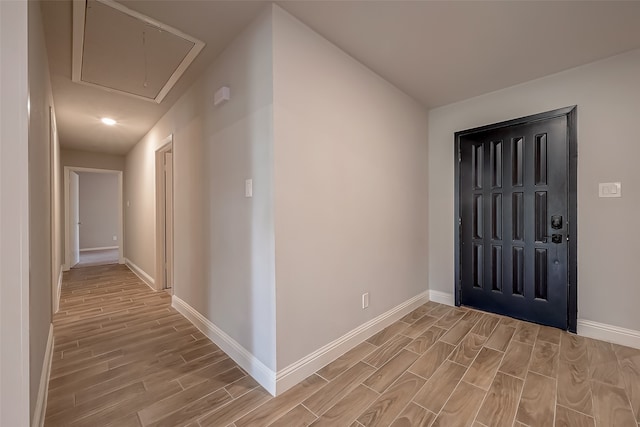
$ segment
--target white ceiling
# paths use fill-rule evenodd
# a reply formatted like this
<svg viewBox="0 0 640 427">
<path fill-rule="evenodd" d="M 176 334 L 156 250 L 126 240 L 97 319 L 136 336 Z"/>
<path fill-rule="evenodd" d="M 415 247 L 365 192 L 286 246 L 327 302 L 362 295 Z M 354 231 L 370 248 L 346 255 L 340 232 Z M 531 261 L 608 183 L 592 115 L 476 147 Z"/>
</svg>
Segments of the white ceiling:
<svg viewBox="0 0 640 427">
<path fill-rule="evenodd" d="M 524 1 L 503 2 L 467 1 L 280 1 L 280 5 L 345 51 L 428 108 L 436 107 L 520 83 L 640 47 L 640 2 Z M 228 43 L 266 6 L 264 2 L 234 1 L 126 0 L 122 4 L 204 41 L 207 46 L 160 105 L 98 90 L 71 82 L 71 1 L 45 1 L 42 5 L 60 138 L 63 147 L 124 154 L 145 134 Z M 104 127 L 97 119 L 107 115 L 118 120 L 119 124 L 111 128 Z"/>
</svg>

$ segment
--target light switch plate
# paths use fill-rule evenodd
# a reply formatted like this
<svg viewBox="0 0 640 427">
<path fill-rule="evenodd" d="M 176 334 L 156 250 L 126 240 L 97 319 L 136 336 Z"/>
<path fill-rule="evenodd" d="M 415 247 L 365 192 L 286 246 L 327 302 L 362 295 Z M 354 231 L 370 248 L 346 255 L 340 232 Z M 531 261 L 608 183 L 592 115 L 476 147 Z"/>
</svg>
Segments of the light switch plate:
<svg viewBox="0 0 640 427">
<path fill-rule="evenodd" d="M 622 196 L 621 191 L 621 182 L 614 182 L 612 183 L 599 183 L 599 197 L 604 198 L 609 198 L 620 197 Z"/>
<path fill-rule="evenodd" d="M 249 179 L 245 180 L 245 197 L 249 198 L 252 197 L 252 179 Z"/>
</svg>

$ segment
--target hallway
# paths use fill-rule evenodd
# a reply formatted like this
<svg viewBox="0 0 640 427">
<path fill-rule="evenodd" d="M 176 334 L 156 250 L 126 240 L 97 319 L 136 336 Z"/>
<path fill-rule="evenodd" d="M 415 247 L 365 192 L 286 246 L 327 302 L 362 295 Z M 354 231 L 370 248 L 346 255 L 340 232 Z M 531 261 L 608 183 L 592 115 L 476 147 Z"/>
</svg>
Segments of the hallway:
<svg viewBox="0 0 640 427">
<path fill-rule="evenodd" d="M 456 308 L 429 302 L 372 337 L 277 398 L 272 397 L 179 313 L 170 307 L 169 294 L 152 291 L 125 266 L 113 265 L 78 269 L 65 273 L 60 310 L 54 320 L 55 343 L 45 426 L 170 426 L 218 426 L 222 427 L 271 426 L 441 426 L 535 426 L 598 425 L 634 427 L 640 418 L 640 351 L 572 335 L 554 329 L 463 308 Z"/>
<path fill-rule="evenodd" d="M 70 270 L 64 277 L 60 312 L 54 317 L 54 330 L 55 342 L 45 426 L 75 425 L 84 426 L 138 426 L 141 420 L 147 425 L 167 425 L 174 426 L 229 402 L 231 398 L 258 386 L 240 368 L 183 317 L 170 307 L 170 296 L 164 292 L 154 292 L 126 267 L 121 264 Z M 259 390 L 258 395 L 266 397 L 267 393 Z"/>
</svg>

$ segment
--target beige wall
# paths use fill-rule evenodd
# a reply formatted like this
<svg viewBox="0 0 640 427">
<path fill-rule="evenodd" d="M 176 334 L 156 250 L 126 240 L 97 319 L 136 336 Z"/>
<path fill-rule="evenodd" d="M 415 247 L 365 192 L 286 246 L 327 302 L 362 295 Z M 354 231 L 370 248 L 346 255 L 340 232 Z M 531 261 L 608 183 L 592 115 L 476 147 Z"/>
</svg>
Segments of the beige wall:
<svg viewBox="0 0 640 427">
<path fill-rule="evenodd" d="M 66 149 L 61 149 L 61 160 L 62 166 L 71 166 L 89 168 L 124 171 L 125 167 L 125 156 L 91 152 L 87 151 Z"/>
<path fill-rule="evenodd" d="M 272 49 L 270 8 L 243 32 L 207 70 L 204 74 L 138 144 L 126 156 L 125 202 L 129 204 L 125 209 L 125 256 L 151 276 L 155 275 L 155 256 L 149 248 L 155 246 L 155 165 L 154 154 L 166 137 L 173 134 L 174 174 L 175 295 L 185 301 L 248 350 L 270 369 L 275 369 L 275 323 L 273 269 L 272 202 Z M 213 104 L 213 93 L 224 84 L 231 88 L 231 100 L 217 108 Z M 244 181 L 253 178 L 254 198 L 244 198 Z"/>
<path fill-rule="evenodd" d="M 175 295 L 189 304 L 276 372 L 364 323 L 427 289 L 427 113 L 422 107 L 274 5 L 240 35 L 223 54 L 126 157 L 126 257 L 153 277 L 155 270 L 154 254 L 146 249 L 155 241 L 154 153 L 169 134 L 173 134 L 175 206 Z M 231 87 L 231 101 L 219 107 L 213 107 L 213 94 L 222 84 Z M 244 179 L 253 178 L 253 198 L 244 198 Z M 371 304 L 367 310 L 361 310 L 361 293 L 370 292 Z"/>
<path fill-rule="evenodd" d="M 11 2 L 1 1 L 0 6 L 0 65 L 0 148 L 0 388 L 0 426 L 29 426 L 31 416 L 29 389 L 30 368 L 29 341 L 29 258 L 28 171 L 28 97 L 29 93 L 28 64 L 28 2 Z"/>
<path fill-rule="evenodd" d="M 457 131 L 577 104 L 578 112 L 578 318 L 640 331 L 640 313 L 637 309 L 640 293 L 637 276 L 637 243 L 640 237 L 637 221 L 640 204 L 640 170 L 636 162 L 640 155 L 640 145 L 637 140 L 638 113 L 640 109 L 640 50 L 637 50 L 510 88 L 429 111 L 429 289 L 452 293 L 454 288 L 454 149 L 453 134 Z M 598 182 L 622 182 L 622 199 L 598 198 Z"/>
<path fill-rule="evenodd" d="M 274 7 L 274 159 L 278 370 L 282 369 L 380 314 L 427 290 L 427 112 L 417 103 L 301 23 L 282 9 Z M 370 293 L 370 307 L 364 311 L 361 307 L 361 294 Z"/>
<path fill-rule="evenodd" d="M 52 314 L 52 302 L 53 278 L 59 270 L 59 243 L 52 244 L 52 233 L 52 219 L 56 217 L 51 202 L 56 193 L 52 189 L 52 181 L 56 171 L 51 168 L 51 156 L 55 156 L 57 149 L 51 146 L 49 109 L 53 102 L 41 15 L 39 2 L 29 2 L 29 82 L 30 104 L 29 131 L 29 231 L 30 239 L 29 252 L 30 274 L 29 306 L 30 318 L 30 395 L 32 418 L 36 403 Z M 58 264 L 52 268 L 53 262 Z"/>
<path fill-rule="evenodd" d="M 79 172 L 79 179 L 80 233 L 79 241 L 80 250 L 87 249 L 119 246 L 120 242 L 119 235 L 119 218 L 120 214 L 119 189 L 119 176 L 115 173 L 103 173 Z M 115 235 L 117 240 L 112 240 Z"/>
</svg>

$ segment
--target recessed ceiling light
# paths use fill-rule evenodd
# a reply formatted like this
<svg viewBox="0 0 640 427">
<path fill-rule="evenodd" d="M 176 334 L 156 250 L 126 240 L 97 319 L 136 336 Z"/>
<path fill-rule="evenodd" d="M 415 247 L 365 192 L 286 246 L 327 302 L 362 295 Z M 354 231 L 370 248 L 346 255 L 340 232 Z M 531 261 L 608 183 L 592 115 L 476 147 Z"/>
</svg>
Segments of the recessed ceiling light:
<svg viewBox="0 0 640 427">
<path fill-rule="evenodd" d="M 104 117 L 105 118 L 101 118 L 102 123 L 103 123 L 106 125 L 112 126 L 116 124 L 116 122 L 115 120 L 110 118 Z"/>
</svg>

